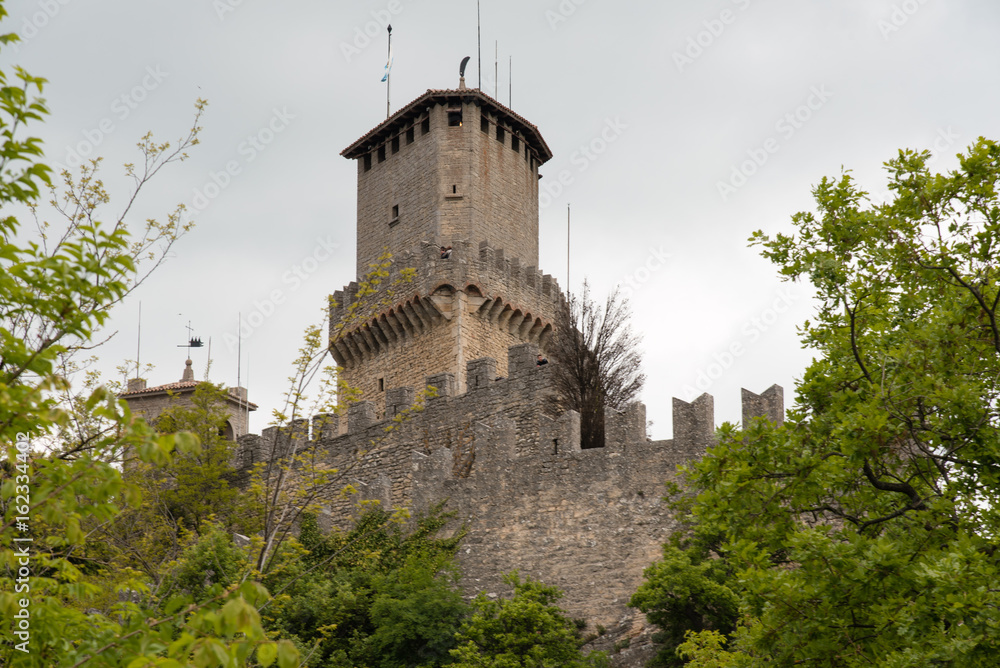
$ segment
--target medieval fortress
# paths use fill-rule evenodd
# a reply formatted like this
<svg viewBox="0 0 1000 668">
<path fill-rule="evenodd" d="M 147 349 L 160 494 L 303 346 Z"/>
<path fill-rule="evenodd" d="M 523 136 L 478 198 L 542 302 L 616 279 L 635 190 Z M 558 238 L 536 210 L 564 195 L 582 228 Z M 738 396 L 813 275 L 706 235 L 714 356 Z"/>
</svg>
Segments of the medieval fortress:
<svg viewBox="0 0 1000 668">
<path fill-rule="evenodd" d="M 253 408 L 241 388 L 230 390 L 231 432 L 238 440 L 237 465 L 244 470 L 292 442 L 341 471 L 363 498 L 418 513 L 443 500 L 469 532 L 458 555 L 466 592 L 502 593 L 502 574 L 514 570 L 565 590 L 561 604 L 572 617 L 586 619 L 589 630 L 607 629 L 605 645 L 649 638 L 645 618 L 626 604 L 676 524 L 663 500 L 665 482 L 676 479 L 676 466 L 701 456 L 714 439 L 713 398 L 706 393 L 689 403 L 673 398 L 673 440 L 648 440 L 644 405 L 636 403 L 623 412 L 607 411 L 605 447 L 581 450 L 579 414 L 551 414 L 551 366 L 536 366 L 536 354 L 547 346 L 567 301 L 554 278 L 538 269 L 539 168 L 553 155 L 536 127 L 482 91 L 465 87 L 464 78 L 456 90 L 428 90 L 346 148 L 341 155 L 357 161 L 357 281 L 333 295 L 329 346 L 348 384 L 363 391 L 342 416 L 324 415 L 252 436 L 238 416 Z M 187 372 L 182 382 L 148 389 L 140 380 L 123 395 L 136 411 L 155 419 L 168 395 L 190 393 L 197 384 Z M 743 390 L 743 422 L 760 415 L 780 424 L 784 415 L 782 389 L 775 385 L 760 395 Z M 358 499 L 329 498 L 321 514 L 327 526 L 344 525 Z M 614 657 L 616 665 L 642 665 L 636 643 Z M 424 403 L 419 398 L 427 387 L 435 388 Z"/>
</svg>

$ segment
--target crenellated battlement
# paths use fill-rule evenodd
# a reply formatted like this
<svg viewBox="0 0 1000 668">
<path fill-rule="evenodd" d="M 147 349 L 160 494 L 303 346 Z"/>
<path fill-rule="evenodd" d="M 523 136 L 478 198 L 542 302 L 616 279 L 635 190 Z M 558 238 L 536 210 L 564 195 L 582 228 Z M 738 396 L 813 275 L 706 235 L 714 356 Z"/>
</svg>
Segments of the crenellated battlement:
<svg viewBox="0 0 1000 668">
<path fill-rule="evenodd" d="M 529 342 L 545 349 L 554 331 L 559 313 L 567 306 L 556 279 L 532 266 L 526 266 L 517 258 L 506 258 L 503 250 L 484 243 L 458 241 L 447 258 L 442 258 L 439 247 L 427 242 L 392 259 L 386 274 L 364 286 L 354 282 L 334 294 L 330 314 L 330 348 L 348 383 L 362 390 L 365 399 L 377 402 L 376 413 L 382 418 L 387 414 L 385 390 L 392 387 L 414 385 L 428 375 L 445 372 L 454 374 L 457 392 L 467 388 L 466 361 L 483 357 L 498 359 L 497 374 L 506 375 L 507 359 L 499 357 L 512 345 Z"/>
<path fill-rule="evenodd" d="M 469 530 L 460 555 L 464 587 L 471 592 L 499 588 L 501 574 L 513 569 L 565 589 L 563 604 L 570 614 L 603 625 L 626 638 L 637 613 L 626 608 L 627 599 L 641 582 L 643 569 L 659 557 L 662 544 L 679 525 L 662 498 L 666 481 L 677 481 L 677 466 L 700 458 L 715 441 L 714 399 L 706 393 L 691 402 L 673 399 L 673 438 L 654 442 L 646 437 L 646 406 L 636 402 L 623 411 L 607 411 L 605 448 L 580 449 L 580 416 L 572 411 L 554 415 L 550 409 L 553 365 L 536 366 L 536 344 L 526 343 L 510 347 L 505 365 L 490 357 L 467 362 L 465 392 L 459 390 L 453 373 L 427 376 L 424 387 L 397 387 L 386 390 L 384 415 L 370 400 L 352 404 L 345 415 L 321 415 L 297 421 L 284 430 L 272 429 L 240 439 L 236 465 L 245 470 L 275 453 L 282 457 L 293 444 L 298 453 L 313 452 L 330 467 L 344 472 L 343 484 L 359 490 L 355 498 L 344 498 L 336 488 L 325 500 L 322 516 L 329 526 L 348 524 L 359 500 L 375 500 L 385 507 L 407 507 L 418 513 L 445 499 L 456 514 L 455 527 L 463 525 Z M 760 416 L 779 423 L 783 420 L 782 388 L 773 386 L 760 395 L 743 390 L 744 423 Z M 420 397 L 425 387 L 434 387 L 433 396 Z M 507 375 L 498 378 L 497 367 L 506 365 Z"/>
<path fill-rule="evenodd" d="M 271 454 L 275 443 L 297 441 L 299 451 L 305 446 L 324 449 L 335 459 L 343 453 L 357 453 L 375 442 L 380 450 L 393 449 L 419 431 L 422 450 L 451 449 L 454 442 L 442 425 L 464 423 L 470 428 L 498 419 L 512 419 L 515 425 L 512 457 L 543 460 L 580 454 L 600 460 L 622 456 L 641 445 L 673 454 L 665 458 L 674 463 L 698 457 L 715 441 L 714 398 L 706 392 L 691 402 L 673 398 L 673 438 L 654 442 L 646 438 L 646 408 L 638 401 L 624 411 L 606 410 L 606 447 L 581 450 L 579 416 L 572 411 L 552 416 L 547 399 L 553 394 L 551 379 L 552 365 L 536 366 L 537 345 L 521 344 L 508 349 L 507 377 L 496 376 L 497 360 L 485 357 L 467 362 L 468 390 L 458 393 L 453 373 L 429 375 L 423 388 L 401 387 L 386 390 L 386 413 L 380 416 L 373 401 L 352 402 L 345 416 L 329 413 L 295 421 L 283 429 L 267 427 L 260 436 L 250 435 L 241 439 L 237 465 L 243 469 Z M 783 421 L 782 387 L 775 385 L 760 395 L 742 389 L 743 425 L 760 416 L 780 425 Z M 489 469 L 486 475 L 495 476 L 499 471 Z"/>
</svg>

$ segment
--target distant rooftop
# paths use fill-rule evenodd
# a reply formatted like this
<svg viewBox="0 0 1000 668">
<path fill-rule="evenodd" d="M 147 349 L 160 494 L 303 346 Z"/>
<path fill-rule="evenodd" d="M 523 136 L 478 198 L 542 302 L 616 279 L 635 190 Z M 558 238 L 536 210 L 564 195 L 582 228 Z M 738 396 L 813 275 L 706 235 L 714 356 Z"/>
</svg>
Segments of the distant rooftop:
<svg viewBox="0 0 1000 668">
<path fill-rule="evenodd" d="M 194 380 L 194 375 L 192 367 L 192 362 L 189 358 L 185 363 L 185 368 L 181 381 L 174 382 L 147 388 L 145 379 L 129 379 L 126 391 L 117 396 L 127 399 L 161 394 L 178 393 L 184 393 L 194 391 L 203 381 Z M 257 405 L 246 400 L 246 390 L 242 388 L 229 388 L 226 399 L 247 407 L 252 411 L 257 410 Z"/>
</svg>

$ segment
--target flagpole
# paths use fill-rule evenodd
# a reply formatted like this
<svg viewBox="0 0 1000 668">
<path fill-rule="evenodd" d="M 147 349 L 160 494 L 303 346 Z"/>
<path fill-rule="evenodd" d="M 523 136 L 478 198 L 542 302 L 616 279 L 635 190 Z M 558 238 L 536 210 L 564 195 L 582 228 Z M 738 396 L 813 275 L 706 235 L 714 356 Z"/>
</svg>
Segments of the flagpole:
<svg viewBox="0 0 1000 668">
<path fill-rule="evenodd" d="M 387 94 L 387 120 L 390 116 L 390 98 L 392 54 L 391 41 L 392 28 L 391 24 L 387 26 L 388 36 L 387 70 L 386 72 Z"/>
</svg>

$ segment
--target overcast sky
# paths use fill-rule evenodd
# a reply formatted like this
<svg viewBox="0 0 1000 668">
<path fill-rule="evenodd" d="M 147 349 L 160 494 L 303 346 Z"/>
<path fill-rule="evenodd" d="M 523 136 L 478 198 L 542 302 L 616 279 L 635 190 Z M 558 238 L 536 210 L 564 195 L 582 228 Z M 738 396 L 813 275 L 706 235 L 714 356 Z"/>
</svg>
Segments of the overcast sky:
<svg viewBox="0 0 1000 668">
<path fill-rule="evenodd" d="M 671 396 L 690 399 L 705 388 L 715 396 L 716 422 L 740 420 L 739 388 L 761 392 L 775 382 L 784 386 L 788 406 L 811 353 L 800 348 L 796 327 L 813 311 L 808 286 L 786 284 L 746 241 L 754 230 L 788 231 L 792 213 L 812 208 L 811 185 L 847 167 L 873 192 L 884 192 L 881 164 L 903 147 L 934 150 L 939 169 L 951 168 L 955 154 L 979 136 L 1000 136 L 1000 3 L 986 0 L 736 0 L 653 2 L 482 0 L 482 88 L 538 126 L 556 157 L 541 168 L 541 267 L 566 286 L 566 204 L 572 203 L 571 289 L 578 290 L 585 275 L 599 295 L 621 282 L 631 293 L 635 327 L 643 334 L 648 380 L 644 395 L 654 438 L 669 438 Z M 385 118 L 385 21 L 393 25 L 392 108 L 397 109 L 430 88 L 457 88 L 460 59 L 470 54 L 469 85 L 477 86 L 476 2 L 435 0 L 265 2 L 261 0 L 20 0 L 8 2 L 4 32 L 17 31 L 25 41 L 1 54 L 5 71 L 13 63 L 49 80 L 46 94 L 53 116 L 33 132 L 45 139 L 49 164 L 72 164 L 80 153 L 105 156 L 104 177 L 119 208 L 127 186 L 120 165 L 136 159 L 135 142 L 147 131 L 174 141 L 188 128 L 196 98 L 209 99 L 201 146 L 153 181 L 134 219 L 161 217 L 179 201 L 191 207 L 197 227 L 176 246 L 171 259 L 113 315 L 114 338 L 98 352 L 109 375 L 123 359 L 135 359 L 138 306 L 142 301 L 142 361 L 155 363 L 150 385 L 180 379 L 188 320 L 202 340 L 212 339 L 212 380 L 235 386 L 238 364 L 234 341 L 239 313 L 254 324 L 243 342 L 242 380 L 261 409 L 250 422 L 258 433 L 280 401 L 305 326 L 321 319 L 325 296 L 354 280 L 356 166 L 338 153 Z M 204 376 L 207 349 L 192 352 L 198 377 Z M 499 53 L 499 81 L 493 78 L 495 42 Z"/>
</svg>

